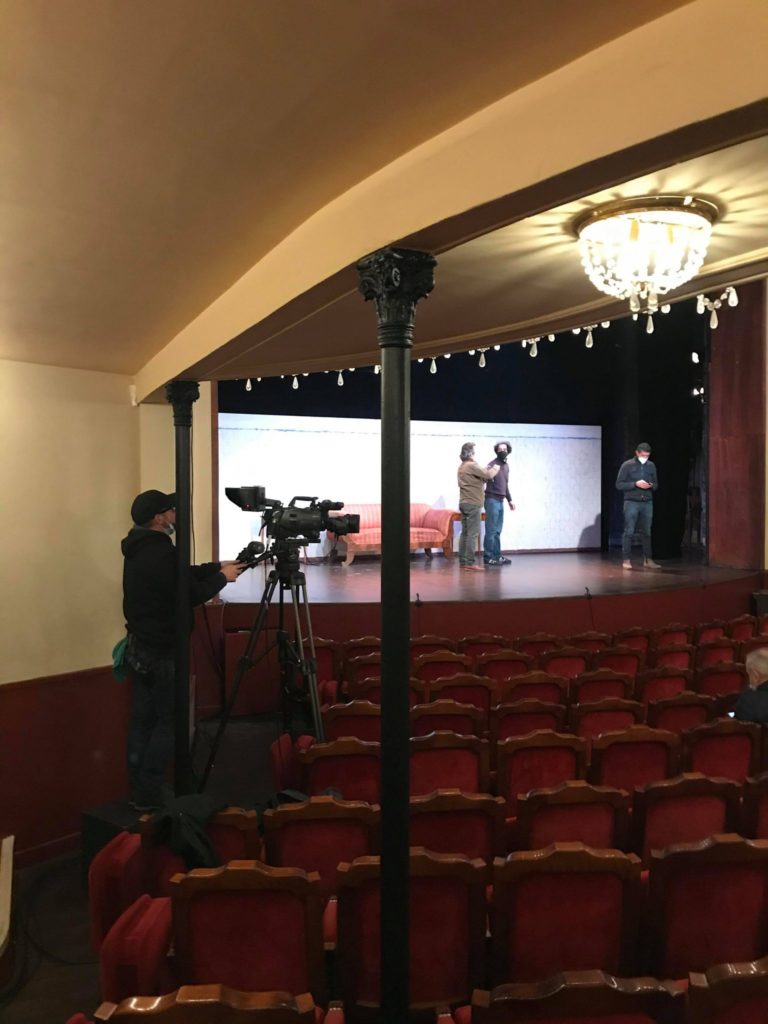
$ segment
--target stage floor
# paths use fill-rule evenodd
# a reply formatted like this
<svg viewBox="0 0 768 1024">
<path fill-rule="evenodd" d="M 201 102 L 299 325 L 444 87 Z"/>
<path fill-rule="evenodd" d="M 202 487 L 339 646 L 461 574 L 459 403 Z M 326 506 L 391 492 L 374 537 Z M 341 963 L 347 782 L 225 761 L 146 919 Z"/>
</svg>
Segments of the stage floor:
<svg viewBox="0 0 768 1024">
<path fill-rule="evenodd" d="M 597 596 L 627 595 L 703 587 L 754 576 L 756 571 L 712 567 L 682 560 L 664 562 L 659 570 L 642 570 L 639 555 L 632 560 L 638 568 L 631 571 L 622 569 L 620 557 L 598 553 L 542 553 L 511 555 L 511 564 L 475 573 L 461 572 L 456 558 L 447 559 L 441 554 L 428 561 L 423 554 L 411 555 L 410 601 L 449 602 L 490 602 L 547 598 Z M 308 599 L 314 604 L 354 604 L 378 602 L 380 598 L 381 559 L 373 556 L 359 556 L 350 568 L 337 564 L 302 565 L 306 578 Z M 222 599 L 229 603 L 258 603 L 264 590 L 266 570 L 261 566 L 245 573 L 221 592 Z"/>
</svg>

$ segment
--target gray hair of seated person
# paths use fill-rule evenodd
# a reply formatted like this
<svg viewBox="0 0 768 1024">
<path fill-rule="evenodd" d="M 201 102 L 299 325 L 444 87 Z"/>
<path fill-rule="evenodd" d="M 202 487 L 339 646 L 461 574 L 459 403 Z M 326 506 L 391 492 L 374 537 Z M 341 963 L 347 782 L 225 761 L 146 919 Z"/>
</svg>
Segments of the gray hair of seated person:
<svg viewBox="0 0 768 1024">
<path fill-rule="evenodd" d="M 768 647 L 762 647 L 751 651 L 746 655 L 745 664 L 750 680 L 750 686 L 758 686 L 762 683 L 768 680 Z M 757 677 L 753 682 L 753 677 Z"/>
<path fill-rule="evenodd" d="M 461 446 L 460 458 L 462 462 L 469 461 L 473 457 L 476 446 L 474 442 L 466 442 Z"/>
</svg>

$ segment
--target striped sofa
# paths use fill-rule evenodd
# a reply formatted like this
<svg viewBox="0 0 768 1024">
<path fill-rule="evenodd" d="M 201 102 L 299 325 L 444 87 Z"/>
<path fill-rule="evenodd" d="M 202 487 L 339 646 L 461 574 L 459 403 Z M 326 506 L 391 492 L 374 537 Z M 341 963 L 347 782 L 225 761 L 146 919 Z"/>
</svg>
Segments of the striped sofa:
<svg viewBox="0 0 768 1024">
<path fill-rule="evenodd" d="M 454 510 L 442 508 L 434 508 L 426 504 L 410 504 L 409 546 L 412 551 L 423 547 L 429 558 L 433 547 L 441 547 L 446 558 L 453 555 L 453 522 L 460 518 L 460 514 Z M 347 534 L 340 538 L 347 546 L 346 566 L 350 566 L 358 553 L 381 553 L 381 504 L 346 504 L 339 514 L 356 514 L 360 516 L 360 531 L 356 534 Z M 330 537 L 336 537 L 329 530 Z"/>
</svg>

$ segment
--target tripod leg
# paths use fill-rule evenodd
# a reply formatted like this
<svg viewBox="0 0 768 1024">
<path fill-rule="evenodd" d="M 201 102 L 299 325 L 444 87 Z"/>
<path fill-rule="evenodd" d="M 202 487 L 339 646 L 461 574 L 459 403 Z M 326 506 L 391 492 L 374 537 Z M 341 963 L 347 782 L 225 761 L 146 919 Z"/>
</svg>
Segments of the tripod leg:
<svg viewBox="0 0 768 1024">
<path fill-rule="evenodd" d="M 203 792 L 210 776 L 223 734 L 229 722 L 238 694 L 241 681 L 246 670 L 251 664 L 252 655 L 264 624 L 277 582 L 277 576 L 273 571 L 269 576 L 260 603 L 259 609 L 247 643 L 245 651 L 238 664 L 229 698 L 223 711 L 220 721 L 200 783 L 199 791 Z"/>
<path fill-rule="evenodd" d="M 317 688 L 315 648 L 305 582 L 301 582 L 291 587 L 296 633 L 298 646 L 301 659 L 302 669 L 310 697 L 315 735 L 319 742 L 324 742 L 324 733 Z M 307 627 L 307 639 L 310 657 L 309 662 L 305 659 L 298 600 L 299 594 L 302 598 Z"/>
</svg>

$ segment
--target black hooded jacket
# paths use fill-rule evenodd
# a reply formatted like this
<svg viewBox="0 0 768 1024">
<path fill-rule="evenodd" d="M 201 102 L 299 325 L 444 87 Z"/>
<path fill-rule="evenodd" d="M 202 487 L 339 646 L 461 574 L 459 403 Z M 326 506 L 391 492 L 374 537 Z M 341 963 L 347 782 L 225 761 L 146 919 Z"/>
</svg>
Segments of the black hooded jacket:
<svg viewBox="0 0 768 1024">
<path fill-rule="evenodd" d="M 176 574 L 177 570 L 176 549 L 169 535 L 157 530 L 134 527 L 121 544 L 124 559 L 123 582 L 123 607 L 127 631 L 151 649 L 172 654 L 175 642 Z M 203 603 L 217 594 L 226 584 L 227 580 L 220 570 L 220 563 L 208 563 L 190 568 L 190 618 L 192 607 Z"/>
</svg>

